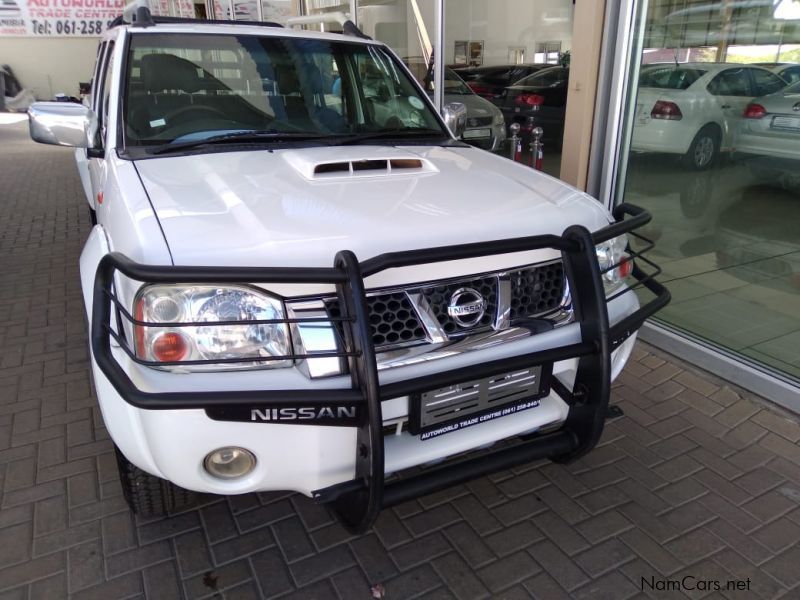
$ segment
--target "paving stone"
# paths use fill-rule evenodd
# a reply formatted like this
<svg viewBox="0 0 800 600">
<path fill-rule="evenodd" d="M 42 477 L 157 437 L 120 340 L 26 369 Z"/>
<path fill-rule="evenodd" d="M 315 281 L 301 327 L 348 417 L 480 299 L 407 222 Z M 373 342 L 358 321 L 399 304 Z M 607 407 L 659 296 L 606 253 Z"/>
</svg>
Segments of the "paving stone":
<svg viewBox="0 0 800 600">
<path fill-rule="evenodd" d="M 398 596 L 405 598 L 412 598 L 425 595 L 442 585 L 442 581 L 434 570 L 431 565 L 423 565 L 408 572 L 401 574 L 393 579 L 388 581 L 384 585 L 387 593 L 387 597 Z"/>
<path fill-rule="evenodd" d="M 436 559 L 432 562 L 433 567 L 450 591 L 457 597 L 464 600 L 486 598 L 490 596 L 489 591 L 475 575 L 473 569 L 457 553 L 450 553 Z"/>
<path fill-rule="evenodd" d="M 634 558 L 634 554 L 632 550 L 619 540 L 613 539 L 601 543 L 575 557 L 576 563 L 586 572 L 592 577 L 595 578 L 611 570 L 616 568 Z"/>
<path fill-rule="evenodd" d="M 696 529 L 664 545 L 672 554 L 680 559 L 684 564 L 691 565 L 713 554 L 724 547 L 724 543 L 707 529 Z"/>
<path fill-rule="evenodd" d="M 575 554 L 587 548 L 589 544 L 575 528 L 571 527 L 557 515 L 551 512 L 546 512 L 536 517 L 533 522 L 545 535 L 547 539 L 555 543 L 565 552 L 570 555 Z"/>
<path fill-rule="evenodd" d="M 532 546 L 528 551 L 533 557 L 541 568 L 565 589 L 570 591 L 581 585 L 588 580 L 587 576 L 575 562 L 557 548 L 554 544 L 547 540 Z"/>
<path fill-rule="evenodd" d="M 137 548 L 119 553 L 107 558 L 106 565 L 107 572 L 110 578 L 134 571 L 140 571 L 144 568 L 172 558 L 172 547 L 167 541 L 159 541 Z"/>
<path fill-rule="evenodd" d="M 485 535 L 497 530 L 502 526 L 500 522 L 488 508 L 480 502 L 473 496 L 465 496 L 454 501 L 453 505 L 458 511 L 464 520 L 469 522 L 471 527 L 480 535 Z M 376 529 L 380 524 L 381 518 L 379 517 Z"/>
<path fill-rule="evenodd" d="M 541 537 L 541 533 L 529 522 L 522 522 L 502 531 L 483 537 L 467 522 L 459 522 L 445 529 L 444 533 L 450 543 L 472 567 L 478 567 L 494 560 L 496 554 L 508 554 Z"/>
<path fill-rule="evenodd" d="M 350 544 L 353 553 L 358 561 L 368 580 L 375 582 L 385 581 L 395 575 L 398 571 L 393 560 L 375 535 L 367 535 L 356 540 Z M 415 550 L 422 545 L 417 543 L 414 547 Z M 427 544 L 431 535 L 427 538 L 423 538 Z M 401 549 L 397 549 L 395 554 Z"/>
<path fill-rule="evenodd" d="M 234 538 L 222 541 L 212 546 L 212 552 L 216 564 L 223 564 L 228 562 L 273 546 L 275 542 L 273 535 L 268 527 L 262 527 L 264 528 L 251 530 Z M 297 540 L 298 547 L 302 545 L 302 540 Z"/>
<path fill-rule="evenodd" d="M 583 537 L 592 544 L 596 544 L 605 540 L 610 537 L 615 537 L 627 530 L 632 528 L 633 524 L 620 513 L 615 510 L 610 510 L 599 515 L 590 518 L 576 525 L 576 528 Z"/>
<path fill-rule="evenodd" d="M 191 599 L 198 598 L 217 598 L 229 588 L 236 587 L 239 583 L 251 579 L 251 570 L 247 560 L 239 560 L 192 576 L 182 581 L 186 596 Z M 160 568 L 171 563 L 163 563 L 155 568 Z"/>
<path fill-rule="evenodd" d="M 639 590 L 628 579 L 618 572 L 611 572 L 601 577 L 578 589 L 573 591 L 572 597 L 578 600 L 584 599 L 591 600 L 622 600 L 633 597 Z"/>
<path fill-rule="evenodd" d="M 540 568 L 538 564 L 527 552 L 518 552 L 476 571 L 477 576 L 492 593 L 496 593 L 531 576 Z"/>
<path fill-rule="evenodd" d="M 288 567 L 278 549 L 276 548 L 257 553 L 250 558 L 254 575 L 259 582 L 261 590 L 266 598 L 269 598 L 292 591 L 295 587 L 289 572 Z"/>
<path fill-rule="evenodd" d="M 299 587 L 326 578 L 355 564 L 355 560 L 348 548 L 337 548 L 322 552 L 296 562 L 289 565 L 289 569 Z"/>
<path fill-rule="evenodd" d="M 768 409 L 763 409 L 750 419 L 755 423 L 793 443 L 800 441 L 800 424 L 794 419 L 787 415 L 781 414 L 776 411 Z"/>
<path fill-rule="evenodd" d="M 529 595 L 537 600 L 568 600 L 569 596 L 565 590 L 551 577 L 546 572 L 542 572 L 537 575 L 525 581 L 523 584 Z"/>
<path fill-rule="evenodd" d="M 103 551 L 101 541 L 96 539 L 69 549 L 68 554 L 68 561 L 69 567 L 68 572 L 69 590 L 73 593 L 78 590 L 100 584 L 104 580 L 103 573 Z"/>
<path fill-rule="evenodd" d="M 785 517 L 771 522 L 758 530 L 751 533 L 752 539 L 756 540 L 776 554 L 797 544 L 800 542 L 800 526 Z"/>
<path fill-rule="evenodd" d="M 353 567 L 334 576 L 331 580 L 339 598 L 343 599 L 370 598 L 372 595 L 370 591 L 371 586 L 369 581 L 361 569 L 357 567 Z"/>
<path fill-rule="evenodd" d="M 143 575 L 145 591 L 146 597 L 150 600 L 168 600 L 179 599 L 183 597 L 183 593 L 177 571 L 177 567 L 174 561 L 169 561 L 152 566 L 145 569 Z"/>
<path fill-rule="evenodd" d="M 678 559 L 663 547 L 663 544 L 658 543 L 645 533 L 638 529 L 633 529 L 622 534 L 620 538 L 635 554 L 645 561 L 660 574 L 664 575 L 668 575 L 678 570 L 682 565 Z"/>
<path fill-rule="evenodd" d="M 501 557 L 519 551 L 544 538 L 543 532 L 530 521 L 523 521 L 504 530 L 496 532 L 485 538 L 485 544 L 478 539 L 474 540 L 467 540 L 466 532 L 468 528 L 467 524 L 463 528 L 465 532 L 463 541 L 468 541 L 469 546 L 454 541 L 454 546 L 467 557 L 468 562 L 474 566 L 479 561 L 485 562 L 491 556 L 491 552 L 481 553 L 476 556 L 475 549 L 471 544 L 479 544 L 479 548 L 489 547 L 494 554 Z"/>
<path fill-rule="evenodd" d="M 775 579 L 746 560 L 734 551 L 730 549 L 725 549 L 714 556 L 715 562 L 728 572 L 731 577 L 747 583 L 749 592 L 756 594 L 759 598 L 774 598 L 782 591 L 782 587 Z"/>
<path fill-rule="evenodd" d="M 767 522 L 784 515 L 797 506 L 797 499 L 780 493 L 780 490 L 773 490 L 762 495 L 748 502 L 741 505 L 742 508 L 753 515 L 762 522 Z"/>
</svg>

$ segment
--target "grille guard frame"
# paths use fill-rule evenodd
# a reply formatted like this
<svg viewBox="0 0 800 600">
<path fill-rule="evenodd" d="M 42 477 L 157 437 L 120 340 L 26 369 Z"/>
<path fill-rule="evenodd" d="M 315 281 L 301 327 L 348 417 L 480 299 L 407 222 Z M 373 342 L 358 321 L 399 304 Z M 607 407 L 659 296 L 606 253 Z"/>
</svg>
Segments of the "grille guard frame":
<svg viewBox="0 0 800 600">
<path fill-rule="evenodd" d="M 571 226 L 561 235 L 544 235 L 383 254 L 360 263 L 352 251 L 338 251 L 332 268 L 148 266 L 139 264 L 116 252 L 105 255 L 98 265 L 94 283 L 90 342 L 96 364 L 123 399 L 137 408 L 151 410 L 257 408 L 278 408 L 301 402 L 307 407 L 362 407 L 356 420 L 342 426 L 357 427 L 355 479 L 313 493 L 315 500 L 331 503 L 345 526 L 352 532 L 365 532 L 384 508 L 473 478 L 541 458 L 566 461 L 580 457 L 596 445 L 602 432 L 610 394 L 610 353 L 671 300 L 669 291 L 655 279 L 661 269 L 643 255 L 654 243 L 634 230 L 650 222 L 651 214 L 638 206 L 622 203 L 613 212 L 615 222 L 593 234 L 581 225 Z M 335 356 L 348 362 L 351 389 L 205 391 L 201 392 L 146 392 L 138 388 L 113 356 L 111 342 L 113 338 L 136 363 L 153 366 L 135 356 L 123 338 L 111 327 L 113 309 L 133 323 L 144 326 L 164 326 L 136 321 L 121 304 L 113 289 L 115 272 L 145 283 L 319 283 L 335 285 L 344 314 L 345 349 L 340 352 L 293 354 L 264 360 L 283 360 Z M 572 296 L 575 322 L 580 324 L 581 342 L 380 386 L 368 317 L 364 278 L 386 269 L 545 248 L 559 249 Z M 561 384 L 552 386 L 569 406 L 568 417 L 559 431 L 534 436 L 514 446 L 428 470 L 417 476 L 388 483 L 384 481 L 382 401 L 530 365 L 579 358 L 575 382 L 571 391 Z M 643 250 L 627 249 L 629 257 L 652 268 L 647 273 L 635 261 L 632 276 L 637 282 L 606 298 L 600 275 L 622 263 L 600 271 L 594 245 L 626 233 L 644 242 Z M 606 302 L 642 287 L 656 297 L 610 327 Z M 281 319 L 287 323 L 305 319 Z"/>
</svg>

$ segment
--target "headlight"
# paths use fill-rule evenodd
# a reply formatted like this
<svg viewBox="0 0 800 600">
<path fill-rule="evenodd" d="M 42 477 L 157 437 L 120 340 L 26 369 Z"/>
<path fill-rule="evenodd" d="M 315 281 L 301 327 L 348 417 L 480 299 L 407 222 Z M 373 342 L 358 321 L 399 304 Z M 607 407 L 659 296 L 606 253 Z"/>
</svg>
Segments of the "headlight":
<svg viewBox="0 0 800 600">
<path fill-rule="evenodd" d="M 285 318 L 282 302 L 256 289 L 243 286 L 183 285 L 150 285 L 142 288 L 136 297 L 134 315 L 138 321 L 163 324 L 163 326 L 134 326 L 135 350 L 136 356 L 146 361 L 166 362 L 211 361 L 204 365 L 176 365 L 182 370 L 220 370 L 250 368 L 274 368 L 291 366 L 291 360 L 246 360 L 292 354 L 287 324 L 237 324 L 236 321 L 259 321 Z M 234 359 L 238 362 L 216 363 L 212 361 Z"/>
<path fill-rule="evenodd" d="M 610 295 L 624 285 L 624 280 L 631 274 L 633 266 L 633 260 L 629 258 L 626 252 L 627 242 L 627 236 L 623 234 L 597 245 L 596 250 L 601 277 L 604 285 L 606 296 Z"/>
<path fill-rule="evenodd" d="M 493 125 L 497 126 L 498 125 L 504 125 L 505 121 L 504 120 L 504 116 L 502 112 L 498 110 L 494 115 L 493 120 Z"/>
</svg>

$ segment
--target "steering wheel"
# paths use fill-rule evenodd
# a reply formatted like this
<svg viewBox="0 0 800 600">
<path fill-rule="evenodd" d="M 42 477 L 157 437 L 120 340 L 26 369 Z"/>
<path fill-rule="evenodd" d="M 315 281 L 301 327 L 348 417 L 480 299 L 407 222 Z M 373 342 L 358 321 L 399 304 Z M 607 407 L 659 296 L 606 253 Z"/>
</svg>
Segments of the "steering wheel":
<svg viewBox="0 0 800 600">
<path fill-rule="evenodd" d="M 171 126 L 178 124 L 187 115 L 193 113 L 205 113 L 212 116 L 221 118 L 225 120 L 231 120 L 228 115 L 219 109 L 201 104 L 193 104 L 191 105 L 179 108 L 169 113 L 164 117 L 168 124 Z M 178 123 L 174 123 L 177 119 Z"/>
</svg>

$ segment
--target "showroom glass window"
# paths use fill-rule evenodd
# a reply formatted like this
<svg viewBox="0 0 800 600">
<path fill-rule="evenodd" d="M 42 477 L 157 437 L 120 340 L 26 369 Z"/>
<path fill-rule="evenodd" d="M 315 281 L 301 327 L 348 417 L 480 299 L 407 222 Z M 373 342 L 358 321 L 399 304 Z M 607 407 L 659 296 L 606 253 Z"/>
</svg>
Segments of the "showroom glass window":
<svg viewBox="0 0 800 600">
<path fill-rule="evenodd" d="M 735 1 L 731 0 L 653 0 L 639 4 L 642 34 L 635 39 L 636 56 L 632 66 L 632 89 L 627 106 L 624 162 L 621 166 L 617 198 L 647 207 L 655 215 L 649 233 L 657 240 L 655 260 L 662 265 L 674 301 L 658 315 L 664 325 L 726 350 L 788 378 L 800 378 L 800 111 L 800 87 L 791 83 L 800 75 L 800 3 L 796 0 Z"/>
<path fill-rule="evenodd" d="M 508 125 L 517 121 L 523 128 L 523 161 L 529 161 L 529 130 L 538 126 L 544 130 L 544 171 L 557 177 L 561 170 L 561 151 L 566 110 L 570 51 L 572 40 L 574 6 L 571 0 L 452 0 L 445 4 L 444 48 L 440 52 L 435 48 L 436 32 L 435 2 L 431 0 L 359 0 L 358 5 L 358 25 L 367 34 L 386 43 L 406 62 L 421 81 L 429 83 L 424 74 L 432 69 L 433 62 L 442 56 L 446 66 L 466 83 L 468 90 L 445 83 L 444 102 L 462 102 L 468 107 L 468 130 L 463 138 L 468 143 L 503 156 L 509 156 Z M 520 81 L 541 70 L 564 65 L 555 79 L 529 81 L 527 85 L 519 85 Z"/>
</svg>

